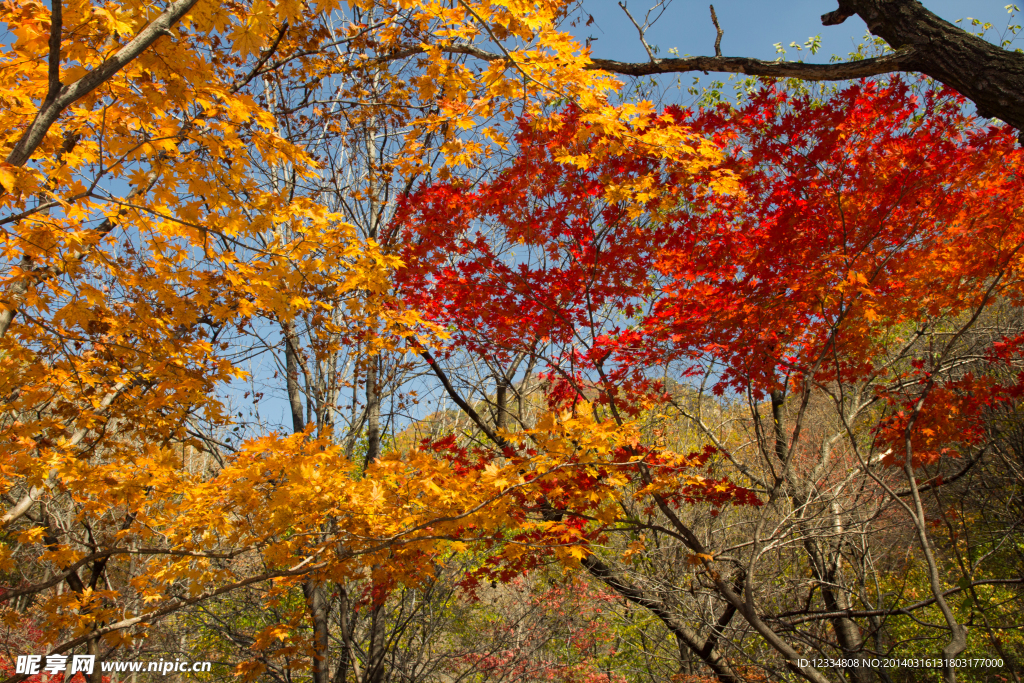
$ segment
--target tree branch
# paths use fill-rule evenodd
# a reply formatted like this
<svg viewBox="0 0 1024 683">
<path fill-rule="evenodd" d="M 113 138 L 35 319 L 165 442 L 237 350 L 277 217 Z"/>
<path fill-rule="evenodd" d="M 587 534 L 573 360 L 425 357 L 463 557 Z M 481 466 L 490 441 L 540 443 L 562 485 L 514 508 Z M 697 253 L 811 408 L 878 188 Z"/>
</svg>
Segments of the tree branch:
<svg viewBox="0 0 1024 683">
<path fill-rule="evenodd" d="M 703 72 L 736 73 L 762 77 L 789 78 L 812 81 L 840 81 L 903 72 L 924 74 L 956 90 L 974 103 L 980 116 L 997 118 L 1024 132 L 1024 55 L 1003 49 L 940 18 L 916 0 L 840 0 L 838 9 L 821 16 L 824 26 L 838 25 L 856 14 L 863 19 L 872 33 L 884 39 L 896 52 L 876 58 L 833 64 L 813 64 L 767 61 L 742 57 L 704 56 L 670 59 L 656 59 L 646 62 L 624 62 L 608 59 L 593 59 L 587 67 L 630 76 L 644 76 L 668 73 Z M 472 46 L 449 46 L 440 48 L 448 54 L 464 54 L 491 61 L 510 61 L 506 58 Z M 418 46 L 380 59 L 386 61 L 424 52 Z"/>
<path fill-rule="evenodd" d="M 675 618 L 662 602 L 654 599 L 635 586 L 615 575 L 612 570 L 594 555 L 590 555 L 581 560 L 581 565 L 594 577 L 614 590 L 624 598 L 648 610 L 660 619 L 666 627 L 676 638 L 679 643 L 701 658 L 704 663 L 715 672 L 717 679 L 723 683 L 738 683 L 741 679 L 737 677 L 729 664 L 715 647 L 717 638 L 710 638 L 702 645 L 695 634 Z"/>
<path fill-rule="evenodd" d="M 851 62 L 831 64 L 813 64 L 771 61 L 739 57 L 696 57 L 655 59 L 645 62 L 623 62 L 607 59 L 593 59 L 584 68 L 591 70 L 601 70 L 628 76 L 642 76 L 700 71 L 744 74 L 752 76 L 783 78 L 793 78 L 812 81 L 837 81 L 869 77 L 888 73 L 913 71 L 915 49 L 907 48 L 888 55 Z M 441 52 L 448 54 L 461 54 L 492 62 L 510 62 L 507 57 L 469 45 L 453 45 L 440 48 Z M 425 53 L 425 49 L 418 47 L 410 47 L 372 60 L 377 64 Z"/>
<path fill-rule="evenodd" d="M 1024 55 L 1003 49 L 938 17 L 916 0 L 839 0 L 839 9 L 822 16 L 823 25 L 838 25 L 855 14 L 864 20 L 871 32 L 884 40 L 894 49 L 913 48 L 915 52 L 912 68 L 953 88 L 975 103 L 980 116 L 998 118 L 1024 131 Z"/>
<path fill-rule="evenodd" d="M 464 400 L 454 388 L 446 375 L 426 348 L 415 339 L 411 339 L 411 344 L 428 364 L 431 369 L 441 382 L 449 396 L 456 404 L 494 444 L 503 449 L 512 449 L 512 444 L 492 430 L 473 408 Z"/>
<path fill-rule="evenodd" d="M 61 52 L 62 16 L 62 0 L 52 0 L 51 22 L 49 42 L 48 67 L 48 92 L 44 103 L 50 103 L 58 96 L 61 86 L 59 75 Z"/>
<path fill-rule="evenodd" d="M 794 78 L 811 81 L 835 81 L 861 78 L 896 72 L 915 71 L 912 66 L 915 50 L 908 48 L 885 56 L 856 61 L 832 64 L 816 64 L 770 61 L 739 57 L 693 57 L 658 59 L 648 62 L 623 62 L 606 59 L 592 59 L 588 69 L 597 69 L 629 76 L 642 76 L 700 71 L 744 74 L 752 76 L 784 78 Z"/>
<path fill-rule="evenodd" d="M 158 38 L 170 34 L 169 29 L 182 19 L 198 0 L 179 0 L 170 4 L 167 9 L 132 40 L 113 55 L 69 86 L 62 86 L 53 97 L 47 97 L 32 123 L 15 145 L 5 161 L 13 166 L 21 166 L 29 159 L 49 129 L 65 109 L 100 86 L 151 46 Z M 52 88 L 55 71 L 53 65 L 55 57 L 53 32 L 51 27 L 50 84 Z M 56 57 L 59 61 L 59 34 Z"/>
<path fill-rule="evenodd" d="M 721 47 L 721 43 L 724 33 L 719 23 L 713 4 L 710 7 L 710 12 L 712 21 L 717 33 L 714 46 L 715 50 L 715 56 L 719 58 L 722 57 Z"/>
<path fill-rule="evenodd" d="M 820 620 L 829 620 L 837 618 L 857 618 L 881 616 L 908 615 L 913 611 L 932 605 L 938 600 L 934 596 L 902 608 L 866 610 L 857 610 L 853 609 L 798 613 L 791 612 L 765 618 L 792 626 L 802 623 Z M 978 580 L 970 582 L 971 587 L 990 585 L 1017 585 L 1024 584 L 1024 577 L 1019 578 Z M 943 591 L 942 596 L 947 597 L 963 591 L 962 586 Z"/>
</svg>

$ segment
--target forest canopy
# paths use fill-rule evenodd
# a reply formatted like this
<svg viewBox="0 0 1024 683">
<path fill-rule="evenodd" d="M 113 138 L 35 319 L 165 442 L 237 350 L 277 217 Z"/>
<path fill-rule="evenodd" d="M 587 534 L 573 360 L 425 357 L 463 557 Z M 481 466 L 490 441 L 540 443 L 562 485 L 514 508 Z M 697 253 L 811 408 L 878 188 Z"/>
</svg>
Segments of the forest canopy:
<svg viewBox="0 0 1024 683">
<path fill-rule="evenodd" d="M 962 86 L 935 72 L 921 51 L 968 48 L 1011 67 L 1018 55 L 1000 46 L 979 47 L 910 0 L 849 0 L 828 21 L 863 14 L 884 40 L 826 73 L 769 73 L 689 102 L 670 101 L 654 82 L 621 77 L 689 70 L 696 62 L 654 59 L 642 67 L 596 58 L 571 30 L 588 19 L 586 4 L 552 2 L 133 2 L 3 0 L 0 11 L 9 39 L 0 56 L 0 401 L 0 638 L 5 681 L 117 682 L 123 661 L 207 661 L 210 669 L 180 679 L 327 683 L 561 681 L 601 683 L 1020 681 L 1024 667 L 1024 418 L 1024 158 L 1015 121 L 986 104 L 1013 84 Z M 900 44 L 913 26 L 942 33 L 927 47 Z M 709 61 L 696 68 L 757 74 L 738 62 Z M 62 660 L 88 655 L 96 667 L 76 674 Z"/>
</svg>

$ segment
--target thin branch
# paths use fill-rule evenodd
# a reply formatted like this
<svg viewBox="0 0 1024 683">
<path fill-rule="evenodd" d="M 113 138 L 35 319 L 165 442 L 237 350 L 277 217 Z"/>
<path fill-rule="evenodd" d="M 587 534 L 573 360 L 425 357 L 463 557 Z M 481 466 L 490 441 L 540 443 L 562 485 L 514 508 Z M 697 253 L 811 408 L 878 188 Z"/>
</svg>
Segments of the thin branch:
<svg viewBox="0 0 1024 683">
<path fill-rule="evenodd" d="M 716 40 L 714 45 L 716 57 L 722 57 L 721 47 L 721 43 L 724 33 L 719 24 L 717 16 L 713 4 L 710 7 L 711 18 L 717 32 Z"/>
<path fill-rule="evenodd" d="M 456 404 L 477 426 L 490 440 L 502 449 L 512 448 L 512 444 L 492 430 L 478 414 L 459 394 L 454 388 L 446 375 L 426 348 L 417 340 L 413 338 L 411 344 L 430 367 L 441 382 L 449 396 Z"/>
<path fill-rule="evenodd" d="M 646 25 L 642 28 L 628 10 L 626 3 L 620 1 L 617 5 L 622 9 L 638 31 L 641 44 L 643 45 L 652 63 L 657 60 L 656 59 L 652 50 L 645 38 L 645 33 Z"/>
<path fill-rule="evenodd" d="M 934 604 L 938 599 L 934 596 L 903 608 L 893 609 L 859 610 L 839 610 L 808 613 L 792 619 L 786 618 L 793 613 L 779 615 L 771 618 L 785 623 L 792 626 L 802 623 L 819 620 L 829 620 L 839 618 L 847 618 L 900 615 L 910 615 L 910 612 Z M 969 583 L 971 587 L 986 585 L 1017 585 L 1024 584 L 1024 577 L 1019 578 L 979 580 Z M 964 590 L 964 587 L 957 587 L 945 591 L 941 594 L 943 598 L 953 595 Z"/>
</svg>

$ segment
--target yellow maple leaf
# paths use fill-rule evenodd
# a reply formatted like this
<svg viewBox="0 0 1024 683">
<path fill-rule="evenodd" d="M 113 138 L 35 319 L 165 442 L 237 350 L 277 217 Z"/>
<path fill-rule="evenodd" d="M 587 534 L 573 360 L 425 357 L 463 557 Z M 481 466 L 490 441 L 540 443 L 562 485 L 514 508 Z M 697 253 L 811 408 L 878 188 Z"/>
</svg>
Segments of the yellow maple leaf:
<svg viewBox="0 0 1024 683">
<path fill-rule="evenodd" d="M 234 51 L 246 58 L 249 54 L 258 54 L 264 45 L 266 40 L 266 36 L 259 32 L 254 20 L 250 19 L 242 23 L 236 24 L 230 34 Z"/>
</svg>

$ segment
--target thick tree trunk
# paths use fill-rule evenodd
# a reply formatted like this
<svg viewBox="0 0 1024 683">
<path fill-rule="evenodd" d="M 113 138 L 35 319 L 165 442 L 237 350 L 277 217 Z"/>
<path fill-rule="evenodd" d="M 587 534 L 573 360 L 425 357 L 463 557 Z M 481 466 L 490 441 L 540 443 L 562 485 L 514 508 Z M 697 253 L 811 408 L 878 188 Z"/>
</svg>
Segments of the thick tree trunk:
<svg viewBox="0 0 1024 683">
<path fill-rule="evenodd" d="M 385 683 L 387 645 L 386 640 L 384 606 L 380 604 L 373 607 L 371 612 L 370 637 L 366 670 L 363 683 Z"/>
<path fill-rule="evenodd" d="M 312 677 L 313 683 L 330 683 L 329 652 L 329 602 L 323 582 L 311 578 L 302 583 L 302 587 L 310 620 L 314 631 Z M 306 426 L 303 397 L 299 380 L 299 341 L 291 323 L 282 323 L 285 346 L 286 386 L 294 433 L 302 433 Z"/>
<path fill-rule="evenodd" d="M 999 118 L 1024 131 L 1024 55 L 1002 49 L 951 24 L 929 11 L 918 0 L 841 0 L 837 11 L 822 16 L 824 25 L 838 24 L 854 14 L 862 18 L 872 33 L 882 38 L 894 49 L 909 48 L 912 52 L 907 61 L 908 68 L 925 74 L 953 88 L 974 102 L 982 116 Z"/>
<path fill-rule="evenodd" d="M 101 658 L 98 638 L 94 638 L 87 643 L 88 654 L 94 656 L 93 670 L 89 676 L 89 683 L 103 683 L 102 668 Z"/>
<path fill-rule="evenodd" d="M 339 626 L 341 633 L 342 646 L 339 652 L 338 661 L 332 683 L 347 683 L 349 670 L 352 666 L 351 649 L 356 617 L 352 612 L 346 589 L 340 583 L 337 587 L 339 594 Z"/>
</svg>

